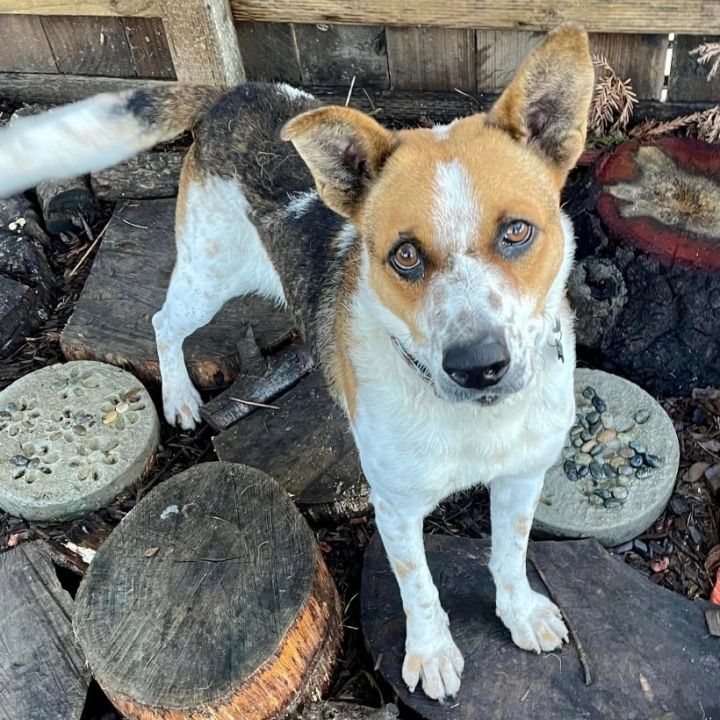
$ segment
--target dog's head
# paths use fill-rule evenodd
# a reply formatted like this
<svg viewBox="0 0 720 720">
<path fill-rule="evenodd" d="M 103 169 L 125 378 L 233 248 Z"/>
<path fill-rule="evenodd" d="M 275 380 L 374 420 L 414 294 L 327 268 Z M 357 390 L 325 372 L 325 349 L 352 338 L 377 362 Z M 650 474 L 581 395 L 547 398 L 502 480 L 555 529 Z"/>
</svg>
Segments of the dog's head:
<svg viewBox="0 0 720 720">
<path fill-rule="evenodd" d="M 438 395 L 449 400 L 473 400 L 490 404 L 524 387 L 532 377 L 538 353 L 562 297 L 572 255 L 572 243 L 560 210 L 560 190 L 584 146 L 586 120 L 594 80 L 586 32 L 576 25 L 564 25 L 553 32 L 531 53 L 489 113 L 461 119 L 440 128 L 392 132 L 357 110 L 329 106 L 297 116 L 284 127 L 283 137 L 293 142 L 313 174 L 321 199 L 357 226 L 364 244 L 364 273 L 387 331 L 428 371 Z"/>
</svg>

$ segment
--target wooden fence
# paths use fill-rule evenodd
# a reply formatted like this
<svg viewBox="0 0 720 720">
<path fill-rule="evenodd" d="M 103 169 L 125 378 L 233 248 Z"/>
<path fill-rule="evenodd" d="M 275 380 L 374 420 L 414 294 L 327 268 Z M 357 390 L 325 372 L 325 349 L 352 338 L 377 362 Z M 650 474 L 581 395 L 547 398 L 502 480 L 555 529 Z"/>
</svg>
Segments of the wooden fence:
<svg viewBox="0 0 720 720">
<path fill-rule="evenodd" d="M 566 0 L 562 4 L 529 0 L 418 0 L 402 3 L 395 0 L 103 0 L 0 0 L 0 97 L 59 101 L 144 80 L 231 84 L 247 79 L 282 80 L 342 98 L 355 77 L 355 97 L 371 106 L 375 97 L 404 106 L 413 102 L 404 91 L 425 91 L 427 102 L 450 102 L 449 112 L 475 102 L 479 96 L 498 92 L 508 81 L 521 59 L 548 29 L 565 20 L 581 21 L 590 31 L 593 51 L 605 55 L 621 77 L 630 77 L 638 96 L 660 116 L 670 114 L 675 103 L 720 103 L 720 76 L 708 83 L 706 70 L 688 52 L 700 43 L 720 39 L 720 2 L 708 0 L 677 0 L 658 3 L 653 0 Z M 674 34 L 672 64 L 666 68 L 670 32 Z M 666 111 L 657 102 L 666 95 L 669 103 Z"/>
</svg>

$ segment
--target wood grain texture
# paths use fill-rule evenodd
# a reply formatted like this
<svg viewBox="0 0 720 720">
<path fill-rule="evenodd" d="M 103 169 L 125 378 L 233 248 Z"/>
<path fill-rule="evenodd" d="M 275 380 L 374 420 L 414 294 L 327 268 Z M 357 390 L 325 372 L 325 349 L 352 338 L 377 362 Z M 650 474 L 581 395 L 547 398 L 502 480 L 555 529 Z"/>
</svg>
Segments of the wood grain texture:
<svg viewBox="0 0 720 720">
<path fill-rule="evenodd" d="M 296 25 L 294 29 L 299 55 L 300 72 L 303 83 L 327 86 L 340 86 L 348 88 L 354 76 L 358 87 L 388 88 L 389 84 L 388 66 L 384 28 L 371 26 L 315 25 Z"/>
<path fill-rule="evenodd" d="M 610 64 L 622 80 L 629 78 L 639 99 L 648 100 L 659 100 L 664 83 L 666 56 L 669 42 L 668 35 L 650 34 L 624 35 L 616 33 L 590 34 L 591 52 L 606 56 Z M 707 99 L 701 97 L 691 99 Z"/>
<path fill-rule="evenodd" d="M 292 25 L 285 23 L 243 23 L 236 23 L 237 34 L 246 74 L 248 80 L 269 81 L 281 81 L 297 84 L 301 83 L 298 50 Z"/>
<path fill-rule="evenodd" d="M 690 51 L 702 43 L 720 42 L 720 35 L 705 35 L 697 36 L 675 35 L 673 59 L 668 82 L 668 101 L 682 101 L 693 100 L 713 102 L 717 104 L 720 100 L 720 72 L 710 82 L 707 78 L 709 69 L 713 64 L 700 66 L 697 62 L 697 56 L 690 55 Z"/>
<path fill-rule="evenodd" d="M 593 540 L 530 543 L 528 577 L 532 588 L 548 596 L 548 587 L 582 644 L 593 679 L 587 686 L 574 641 L 551 655 L 538 655 L 517 649 L 495 612 L 495 588 L 487 564 L 490 552 L 490 541 L 437 535 L 425 535 L 428 564 L 437 585 L 441 601 L 450 618 L 450 629 L 466 660 L 462 686 L 451 707 L 430 700 L 420 691 L 410 694 L 400 676 L 405 634 L 405 620 L 397 586 L 377 534 L 367 549 L 363 570 L 361 603 L 363 627 L 374 660 L 403 703 L 425 720 L 523 720 L 585 718 L 705 720 L 719 712 L 717 667 L 720 660 L 720 643 L 709 637 L 703 611 L 712 607 L 707 601 L 687 599 L 649 582 L 642 574 L 611 555 Z M 547 587 L 539 577 L 536 565 L 547 580 Z"/>
<path fill-rule="evenodd" d="M 386 28 L 386 36 L 388 61 L 392 88 L 402 90 L 452 90 L 456 88 L 472 92 L 476 89 L 475 33 L 471 30 L 419 27 Z"/>
<path fill-rule="evenodd" d="M 180 2 L 176 0 L 162 0 L 162 18 L 178 81 L 196 84 L 223 85 L 233 85 L 245 81 L 245 73 L 228 0 L 192 0 Z"/>
<path fill-rule="evenodd" d="M 168 720 L 241 717 L 250 719 L 277 717 L 291 709 L 308 694 L 319 695 L 327 685 L 341 636 L 341 605 L 333 583 L 316 546 L 312 531 L 274 480 L 253 468 L 223 463 L 208 463 L 191 468 L 162 484 L 134 508 L 98 551 L 78 591 L 73 625 L 96 679 L 125 716 Z"/>
<path fill-rule="evenodd" d="M 525 31 L 508 31 L 483 29 L 476 31 L 477 90 L 481 92 L 500 92 L 508 85 L 522 61 L 529 53 L 544 37 L 544 33 Z"/>
<path fill-rule="evenodd" d="M 99 18 L 81 17 L 43 17 L 42 24 L 56 61 L 59 72 L 68 74 L 93 75 L 112 75 L 120 77 L 135 77 L 136 73 L 122 19 L 110 17 Z"/>
<path fill-rule="evenodd" d="M 38 543 L 25 543 L 16 548 L 0 555 L 0 694 L 0 720 L 79 720 L 84 705 L 90 678 L 83 654 L 75 642 L 71 623 L 72 599 L 59 583 L 52 564 Z"/>
<path fill-rule="evenodd" d="M 154 78 L 175 79 L 175 73 L 162 22 L 159 18 L 124 18 L 123 24 L 137 76 L 141 78 Z"/>
<path fill-rule="evenodd" d="M 0 15 L 0 72 L 31 72 L 51 73 L 57 71 L 57 65 L 43 28 L 41 20 L 38 16 L 10 15 Z"/>
<path fill-rule="evenodd" d="M 96 16 L 160 16 L 160 3 L 156 0 L 3 0 L 0 12 L 45 16 L 63 15 Z"/>
<path fill-rule="evenodd" d="M 181 151 L 171 151 L 165 152 L 149 151 L 140 153 L 132 159 L 106 169 L 91 173 L 90 183 L 95 196 L 100 199 L 113 202 L 130 198 L 138 198 L 149 199 L 175 197 L 178 189 L 179 179 L 185 152 Z"/>
<path fill-rule="evenodd" d="M 453 2 L 439 3 L 434 0 L 419 0 L 409 3 L 392 0 L 366 0 L 362 3 L 344 0 L 232 0 L 233 13 L 238 21 L 271 21 L 278 22 L 372 24 L 396 26 L 422 25 L 461 28 L 517 29 L 547 31 L 563 21 L 581 22 L 589 31 L 637 33 L 660 32 L 699 33 L 720 25 L 720 4 L 703 0 L 677 0 L 660 4 L 652 0 L 620 0 L 610 3 L 605 0 L 568 0 L 561 4 L 528 0 L 457 0 Z"/>
<path fill-rule="evenodd" d="M 174 199 L 126 202 L 117 209 L 103 238 L 91 272 L 71 318 L 61 336 L 62 349 L 68 359 L 96 359 L 130 369 L 143 381 L 154 382 L 160 379 L 151 317 L 162 305 L 174 262 Z M 275 309 L 272 303 L 257 298 L 233 299 L 223 307 L 213 320 L 185 341 L 184 351 L 190 374 L 195 383 L 202 387 L 227 383 L 235 379 L 242 366 L 238 345 L 249 325 L 253 326 L 258 345 L 268 352 L 289 337 L 292 327 L 286 314 Z"/>
<path fill-rule="evenodd" d="M 260 409 L 216 437 L 213 441 L 218 457 L 223 460 L 248 464 L 272 475 L 306 512 L 315 519 L 344 517 L 366 511 L 368 504 L 368 487 L 361 470 L 357 453 L 346 417 L 329 396 L 321 372 L 315 371 L 304 378 L 291 390 L 273 401 L 279 410 Z"/>
</svg>

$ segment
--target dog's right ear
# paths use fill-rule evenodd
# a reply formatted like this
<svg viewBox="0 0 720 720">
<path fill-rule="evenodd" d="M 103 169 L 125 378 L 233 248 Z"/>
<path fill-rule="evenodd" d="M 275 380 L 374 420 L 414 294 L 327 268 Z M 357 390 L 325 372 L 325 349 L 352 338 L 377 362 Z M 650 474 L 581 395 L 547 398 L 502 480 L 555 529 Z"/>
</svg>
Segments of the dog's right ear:
<svg viewBox="0 0 720 720">
<path fill-rule="evenodd" d="M 379 173 L 394 147 L 395 139 L 393 133 L 362 112 L 350 108 L 329 106 L 306 112 L 292 119 L 282 128 L 281 139 L 292 142 L 312 173 L 319 195 L 326 205 L 343 216 L 352 219 L 359 211 L 364 201 L 367 190 Z"/>
</svg>

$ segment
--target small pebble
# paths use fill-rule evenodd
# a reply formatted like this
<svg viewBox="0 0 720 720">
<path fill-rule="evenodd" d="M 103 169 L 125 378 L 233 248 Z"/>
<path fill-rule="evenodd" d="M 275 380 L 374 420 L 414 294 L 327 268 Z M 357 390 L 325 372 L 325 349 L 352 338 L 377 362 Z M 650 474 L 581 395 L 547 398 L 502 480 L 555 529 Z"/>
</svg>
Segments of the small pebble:
<svg viewBox="0 0 720 720">
<path fill-rule="evenodd" d="M 644 457 L 645 464 L 653 468 L 658 468 L 662 466 L 663 462 L 660 458 L 654 455 L 647 453 Z"/>
<path fill-rule="evenodd" d="M 110 424 L 114 422 L 118 418 L 118 414 L 116 410 L 111 410 L 103 416 L 103 421 L 102 419 L 103 424 Z"/>
<path fill-rule="evenodd" d="M 17 405 L 14 403 L 9 403 L 3 407 L 3 410 L 8 413 L 13 413 L 17 411 Z"/>
<path fill-rule="evenodd" d="M 619 456 L 625 459 L 630 459 L 635 455 L 635 451 L 629 447 L 622 447 L 618 452 Z"/>
<path fill-rule="evenodd" d="M 588 496 L 588 500 L 592 506 L 593 505 L 599 506 L 603 505 L 603 499 L 598 496 L 594 494 L 592 494 Z"/>
<path fill-rule="evenodd" d="M 115 410 L 119 413 L 121 414 L 126 412 L 130 409 L 128 403 L 125 402 L 121 402 L 116 405 Z"/>
<path fill-rule="evenodd" d="M 638 479 L 647 479 L 652 477 L 654 468 L 642 467 L 637 469 L 635 474 Z"/>
<path fill-rule="evenodd" d="M 9 458 L 9 462 L 13 465 L 20 467 L 27 466 L 29 462 L 28 458 L 22 455 L 15 455 Z"/>
<path fill-rule="evenodd" d="M 634 450 L 639 454 L 643 454 L 647 452 L 647 448 L 640 442 L 635 440 L 628 443 L 630 447 Z"/>
<path fill-rule="evenodd" d="M 592 462 L 589 467 L 591 475 L 596 478 L 600 478 L 604 477 L 603 467 L 597 462 Z"/>
<path fill-rule="evenodd" d="M 88 432 L 84 425 L 80 424 L 77 424 L 72 428 L 75 433 L 79 435 L 84 435 Z"/>
<path fill-rule="evenodd" d="M 621 466 L 625 465 L 625 461 L 622 457 L 616 456 L 610 460 L 610 464 L 614 469 L 618 470 Z"/>
<path fill-rule="evenodd" d="M 702 539 L 702 536 L 700 532 L 697 527 L 693 526 L 688 526 L 688 533 L 694 545 L 699 546 Z"/>
<path fill-rule="evenodd" d="M 609 429 L 605 429 L 598 433 L 597 438 L 599 442 L 603 443 L 607 443 L 612 440 L 614 440 L 617 434 L 614 430 Z"/>
<path fill-rule="evenodd" d="M 595 446 L 597 445 L 597 441 L 595 440 L 589 440 L 589 441 L 583 444 L 580 449 L 581 449 L 582 453 L 590 453 Z"/>
<path fill-rule="evenodd" d="M 603 426 L 602 427 L 602 422 L 599 420 L 595 423 L 590 424 L 590 432 L 594 434 L 598 433 L 601 429 Z"/>
<path fill-rule="evenodd" d="M 631 467 L 636 468 L 636 469 L 642 467 L 643 463 L 643 457 L 640 455 L 636 455 L 629 459 L 629 463 Z"/>
<path fill-rule="evenodd" d="M 625 475 L 622 474 L 618 476 L 617 481 L 618 486 L 625 487 L 627 487 L 631 482 L 631 478 Z"/>
<path fill-rule="evenodd" d="M 614 467 L 608 463 L 604 463 L 602 467 L 603 467 L 603 471 L 606 477 L 611 478 L 615 477 L 618 473 Z"/>
<path fill-rule="evenodd" d="M 574 458 L 576 454 L 576 449 L 572 447 L 565 447 L 562 451 L 562 460 L 566 460 Z"/>
<path fill-rule="evenodd" d="M 617 487 L 612 490 L 613 497 L 623 500 L 627 498 L 628 494 L 628 490 L 624 487 Z"/>
<path fill-rule="evenodd" d="M 590 454 L 581 452 L 577 454 L 574 459 L 577 466 L 588 466 L 594 460 Z"/>
<path fill-rule="evenodd" d="M 587 442 L 593 439 L 595 439 L 594 438 L 593 434 L 588 431 L 583 431 L 580 436 L 583 440 L 583 441 Z"/>
<path fill-rule="evenodd" d="M 578 435 L 580 435 L 584 430 L 583 426 L 577 425 L 572 427 L 569 433 L 571 437 Z"/>
<path fill-rule="evenodd" d="M 583 439 L 580 437 L 575 437 L 572 441 L 572 445 L 577 448 L 580 448 L 584 443 Z"/>
<path fill-rule="evenodd" d="M 621 441 L 616 438 L 607 443 L 607 447 L 615 451 L 619 450 L 620 449 L 622 445 Z"/>
<path fill-rule="evenodd" d="M 592 403 L 596 410 L 600 413 L 604 413 L 607 409 L 606 404 L 603 399 L 596 395 L 592 399 Z"/>
<path fill-rule="evenodd" d="M 627 465 L 622 465 L 618 470 L 619 475 L 622 476 L 629 476 L 633 475 L 633 469 L 631 466 Z"/>
<path fill-rule="evenodd" d="M 593 493 L 604 500 L 609 498 L 613 496 L 612 495 L 610 491 L 606 489 L 594 489 Z"/>
<path fill-rule="evenodd" d="M 590 452 L 591 456 L 595 457 L 605 451 L 605 447 L 601 444 L 596 444 L 591 450 Z"/>
<path fill-rule="evenodd" d="M 644 409 L 637 411 L 634 417 L 636 422 L 639 424 L 644 424 L 648 422 L 650 418 L 651 414 L 648 410 Z"/>
<path fill-rule="evenodd" d="M 615 420 L 613 415 L 608 412 L 604 412 L 601 416 L 601 420 L 605 428 L 611 429 L 615 429 Z"/>
<path fill-rule="evenodd" d="M 583 397 L 589 400 L 593 400 L 591 399 L 596 396 L 596 392 L 594 388 L 591 386 L 586 386 L 582 392 Z"/>
<path fill-rule="evenodd" d="M 682 496 L 674 495 L 670 501 L 669 506 L 674 515 L 681 515 L 689 512 L 690 508 L 688 503 Z"/>
<path fill-rule="evenodd" d="M 589 467 L 587 466 L 580 466 L 577 470 L 577 474 L 579 478 L 583 478 L 587 476 L 589 473 Z"/>
<path fill-rule="evenodd" d="M 570 461 L 566 461 L 563 466 L 563 469 L 567 478 L 572 482 L 577 482 L 578 478 L 577 469 L 574 463 Z"/>
<path fill-rule="evenodd" d="M 642 555 L 647 555 L 649 551 L 648 545 L 643 541 L 639 540 L 635 540 L 633 544 L 636 551 Z"/>
<path fill-rule="evenodd" d="M 611 497 L 612 498 L 605 499 L 603 502 L 604 507 L 611 509 L 611 508 L 615 508 L 620 507 L 623 503 L 619 499 Z"/>
<path fill-rule="evenodd" d="M 600 413 L 598 412 L 591 412 L 586 415 L 586 419 L 590 427 L 594 424 L 600 421 Z"/>
</svg>

